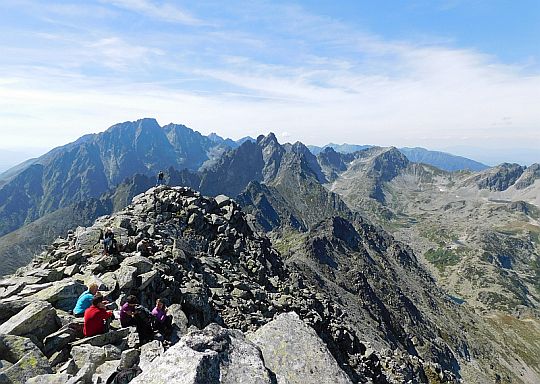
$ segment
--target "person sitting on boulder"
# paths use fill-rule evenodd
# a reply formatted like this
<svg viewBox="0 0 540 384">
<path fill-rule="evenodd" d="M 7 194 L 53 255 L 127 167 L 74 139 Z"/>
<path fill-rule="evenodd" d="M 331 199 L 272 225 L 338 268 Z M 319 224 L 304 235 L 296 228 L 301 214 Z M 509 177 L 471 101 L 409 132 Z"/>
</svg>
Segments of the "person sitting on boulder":
<svg viewBox="0 0 540 384">
<path fill-rule="evenodd" d="M 95 283 L 90 283 L 88 286 L 88 290 L 84 292 L 80 295 L 72 312 L 74 316 L 82 318 L 84 316 L 85 310 L 91 306 L 93 298 L 98 292 L 98 285 Z"/>
<path fill-rule="evenodd" d="M 105 309 L 106 302 L 101 294 L 97 293 L 92 300 L 92 305 L 85 311 L 84 316 L 84 322 L 83 333 L 85 337 L 88 337 L 96 335 L 105 333 L 108 327 L 106 325 L 105 321 L 113 317 L 113 312 Z"/>
<path fill-rule="evenodd" d="M 164 303 L 162 299 L 157 299 L 155 308 L 151 312 L 156 319 L 155 324 L 158 331 L 163 335 L 167 337 L 171 334 L 172 330 L 172 316 L 167 314 L 167 308 Z"/>
<path fill-rule="evenodd" d="M 149 341 L 153 338 L 153 330 L 151 324 L 147 320 L 143 313 L 143 307 L 139 306 L 136 298 L 134 295 L 130 295 L 126 298 L 126 302 L 122 306 L 120 310 L 120 322 L 122 327 L 135 326 L 139 335 L 142 344 L 143 343 Z"/>
<path fill-rule="evenodd" d="M 137 242 L 136 251 L 140 253 L 141 256 L 147 257 L 152 255 L 153 251 L 152 246 L 147 238 L 143 238 L 138 244 Z"/>
</svg>

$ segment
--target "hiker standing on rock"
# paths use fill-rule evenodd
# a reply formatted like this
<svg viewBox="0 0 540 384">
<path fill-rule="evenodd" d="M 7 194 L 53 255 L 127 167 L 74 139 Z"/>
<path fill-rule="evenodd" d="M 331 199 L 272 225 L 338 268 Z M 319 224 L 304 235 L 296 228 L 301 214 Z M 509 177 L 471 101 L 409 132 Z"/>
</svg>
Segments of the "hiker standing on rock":
<svg viewBox="0 0 540 384">
<path fill-rule="evenodd" d="M 112 229 L 113 228 L 108 227 L 105 232 L 104 234 L 103 243 L 104 248 L 103 252 L 106 256 L 110 254 L 109 250 L 110 250 L 114 240 L 114 233 Z"/>
<path fill-rule="evenodd" d="M 95 283 L 90 283 L 88 286 L 88 290 L 84 292 L 80 295 L 72 312 L 73 312 L 74 316 L 81 318 L 83 317 L 86 309 L 92 305 L 92 301 L 94 297 L 98 292 L 98 285 Z"/>
<path fill-rule="evenodd" d="M 165 184 L 164 183 L 164 172 L 160 170 L 157 176 L 157 181 L 156 186 L 161 185 Z"/>
</svg>

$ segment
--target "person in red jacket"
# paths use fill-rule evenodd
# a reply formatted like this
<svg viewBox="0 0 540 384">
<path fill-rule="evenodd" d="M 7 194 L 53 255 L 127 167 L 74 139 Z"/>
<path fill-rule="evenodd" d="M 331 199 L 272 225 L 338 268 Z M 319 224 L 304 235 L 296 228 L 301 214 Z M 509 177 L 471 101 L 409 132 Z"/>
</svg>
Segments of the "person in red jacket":
<svg viewBox="0 0 540 384">
<path fill-rule="evenodd" d="M 85 337 L 95 336 L 93 335 L 101 334 L 105 332 L 105 321 L 113 316 L 113 312 L 105 310 L 105 303 L 102 295 L 99 294 L 94 296 L 91 307 L 87 308 L 84 314 L 84 322 L 83 333 Z"/>
</svg>

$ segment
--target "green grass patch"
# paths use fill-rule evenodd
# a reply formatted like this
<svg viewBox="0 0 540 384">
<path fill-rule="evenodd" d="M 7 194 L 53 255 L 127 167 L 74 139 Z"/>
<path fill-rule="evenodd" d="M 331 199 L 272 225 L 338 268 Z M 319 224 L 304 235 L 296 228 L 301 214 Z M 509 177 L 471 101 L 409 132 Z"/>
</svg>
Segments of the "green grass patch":
<svg viewBox="0 0 540 384">
<path fill-rule="evenodd" d="M 272 241 L 272 244 L 276 250 L 278 250 L 282 256 L 286 258 L 297 248 L 304 242 L 306 238 L 306 234 L 297 232 L 293 230 L 285 230 L 278 239 Z"/>
<path fill-rule="evenodd" d="M 458 264 L 461 258 L 459 254 L 453 250 L 444 248 L 440 248 L 436 249 L 431 248 L 424 253 L 424 257 L 438 268 L 439 270 L 443 271 L 446 267 L 451 266 Z"/>
</svg>

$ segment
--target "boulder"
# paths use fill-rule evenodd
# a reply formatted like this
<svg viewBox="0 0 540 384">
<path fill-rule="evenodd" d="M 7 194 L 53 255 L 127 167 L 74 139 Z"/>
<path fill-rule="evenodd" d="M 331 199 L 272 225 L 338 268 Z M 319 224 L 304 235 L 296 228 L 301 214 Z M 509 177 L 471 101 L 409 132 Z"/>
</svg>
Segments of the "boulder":
<svg viewBox="0 0 540 384">
<path fill-rule="evenodd" d="M 106 383 L 108 379 L 116 373 L 119 366 L 119 360 L 110 360 L 112 361 L 107 361 L 97 367 L 92 377 L 92 383 Z"/>
<path fill-rule="evenodd" d="M 61 350 L 57 352 L 54 352 L 49 358 L 49 362 L 52 367 L 56 367 L 67 362 L 70 358 L 70 352 L 67 346 Z"/>
<path fill-rule="evenodd" d="M 160 384 L 164 383 L 189 384 L 215 384 L 219 383 L 219 370 L 218 353 L 210 350 L 201 352 L 195 351 L 188 347 L 184 343 L 179 342 L 162 355 L 154 360 L 148 369 L 131 381 L 132 384 Z"/>
<path fill-rule="evenodd" d="M 69 311 L 73 309 L 79 296 L 88 288 L 81 283 L 74 281 L 71 279 L 64 279 L 64 280 L 56 282 L 50 287 L 42 290 L 31 297 L 30 300 L 43 300 L 51 303 L 54 307 L 65 311 Z"/>
<path fill-rule="evenodd" d="M 129 349 L 122 352 L 119 367 L 119 369 L 128 369 L 139 363 L 140 359 L 140 351 L 136 349 Z"/>
<path fill-rule="evenodd" d="M 50 358 L 55 352 L 59 352 L 66 346 L 70 343 L 77 339 L 79 335 L 76 329 L 68 325 L 63 327 L 59 330 L 49 335 L 45 338 L 43 342 L 44 346 L 44 353 Z"/>
<path fill-rule="evenodd" d="M 103 334 L 99 334 L 94 336 L 81 339 L 72 343 L 72 346 L 89 345 L 97 347 L 102 347 L 109 344 L 113 345 L 118 344 L 125 338 L 129 335 L 130 328 L 122 328 L 118 330 L 111 330 Z"/>
<path fill-rule="evenodd" d="M 154 340 L 145 344 L 140 347 L 140 354 L 139 365 L 143 371 L 148 370 L 153 360 L 159 356 L 164 353 L 165 350 L 162 343 L 158 340 Z"/>
<path fill-rule="evenodd" d="M 100 248 L 100 228 L 94 227 L 86 228 L 82 227 L 78 227 L 75 232 L 77 239 L 75 244 L 76 248 L 81 249 L 87 251 L 91 251 L 95 249 L 95 247 Z"/>
<path fill-rule="evenodd" d="M 31 335 L 35 336 L 41 341 L 48 335 L 59 329 L 60 321 L 55 310 L 50 303 L 43 301 L 37 301 L 28 305 L 21 311 L 13 316 L 7 321 L 0 325 L 0 334 L 5 334 L 22 336 Z"/>
<path fill-rule="evenodd" d="M 143 274 L 151 271 L 153 266 L 153 263 L 147 258 L 142 256 L 136 255 L 135 256 L 131 256 L 126 258 L 122 263 L 122 266 L 129 266 L 136 267 L 137 271 L 137 274 Z"/>
<path fill-rule="evenodd" d="M 78 371 L 75 376 L 74 376 L 67 381 L 66 384 L 81 384 L 92 383 L 92 377 L 96 370 L 96 366 L 93 362 L 88 362 L 82 366 Z"/>
<path fill-rule="evenodd" d="M 63 276 L 63 272 L 53 269 L 34 269 L 29 271 L 24 275 L 26 276 L 30 276 L 40 278 L 39 284 L 40 283 L 54 282 L 60 280 Z"/>
<path fill-rule="evenodd" d="M 69 266 L 64 269 L 64 275 L 72 277 L 70 276 L 72 276 L 80 272 L 80 268 L 79 265 L 75 264 L 70 266 Z"/>
<path fill-rule="evenodd" d="M 27 380 L 25 384 L 64 384 L 69 381 L 70 377 L 72 376 L 67 374 L 61 373 L 57 373 L 59 374 L 46 374 L 37 376 Z"/>
<path fill-rule="evenodd" d="M 143 290 L 147 288 L 151 283 L 155 281 L 156 276 L 158 276 L 158 273 L 155 269 L 151 271 L 140 275 L 141 281 L 141 283 L 138 288 L 142 291 Z"/>
<path fill-rule="evenodd" d="M 24 383 L 29 379 L 35 376 L 52 373 L 52 370 L 47 359 L 32 341 L 28 338 L 11 335 L 2 334 L 0 337 L 0 359 L 11 363 L 10 365 L 0 369 L 0 382 L 4 383 Z"/>
<path fill-rule="evenodd" d="M 7 302 L 4 301 L 0 302 L 0 323 L 1 323 L 10 318 L 14 315 L 18 313 L 25 307 L 29 304 L 29 301 L 18 300 L 17 301 Z"/>
<path fill-rule="evenodd" d="M 70 253 L 65 257 L 66 265 L 70 266 L 72 265 L 81 263 L 84 259 L 84 250 L 81 249 Z"/>
<path fill-rule="evenodd" d="M 271 373 L 265 368 L 261 352 L 254 344 L 247 340 L 240 331 L 223 328 L 216 324 L 211 324 L 201 331 L 196 331 L 185 336 L 176 344 L 154 360 L 132 383 L 162 383 L 166 382 L 198 384 L 226 384 L 243 383 L 268 384 L 272 383 Z"/>
<path fill-rule="evenodd" d="M 348 384 L 353 383 L 350 379 L 342 370 L 324 343 L 318 336 L 314 330 L 303 322 L 295 312 L 278 315 L 274 320 L 260 328 L 253 334 L 248 337 L 261 348 L 267 368 L 276 374 L 277 382 L 291 384 L 314 384 L 325 383 Z"/>
<path fill-rule="evenodd" d="M 120 290 L 127 290 L 132 288 L 135 284 L 134 280 L 136 280 L 134 276 L 137 272 L 137 268 L 133 266 L 128 266 L 122 265 L 116 272 L 117 279 Z"/>
<path fill-rule="evenodd" d="M 7 298 L 18 294 L 24 290 L 25 284 L 21 282 L 18 283 L 4 288 L 0 294 L 0 299 Z"/>
<path fill-rule="evenodd" d="M 166 308 L 168 308 L 167 314 L 172 316 L 172 324 L 178 328 L 178 332 L 180 336 L 185 335 L 187 332 L 189 324 L 188 323 L 188 319 L 186 315 L 183 311 L 180 304 L 173 304 Z"/>
<path fill-rule="evenodd" d="M 219 195 L 218 195 L 214 198 L 219 208 L 224 207 L 222 206 L 228 205 L 231 201 L 230 197 L 221 194 Z"/>
<path fill-rule="evenodd" d="M 99 365 L 106 361 L 106 352 L 104 348 L 100 347 L 84 344 L 82 345 L 74 346 L 71 351 L 71 355 L 77 367 L 82 368 L 86 363 L 90 362 L 96 365 Z"/>
</svg>

